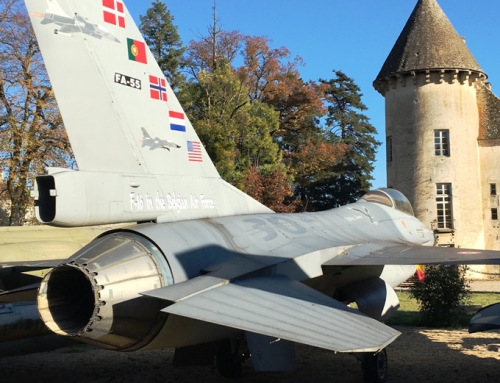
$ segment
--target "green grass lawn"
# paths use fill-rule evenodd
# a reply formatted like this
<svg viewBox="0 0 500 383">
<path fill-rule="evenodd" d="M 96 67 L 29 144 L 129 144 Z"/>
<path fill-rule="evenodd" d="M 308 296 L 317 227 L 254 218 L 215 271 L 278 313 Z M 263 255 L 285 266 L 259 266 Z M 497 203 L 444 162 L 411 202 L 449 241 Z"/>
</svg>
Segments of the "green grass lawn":
<svg viewBox="0 0 500 383">
<path fill-rule="evenodd" d="M 400 307 L 397 311 L 386 323 L 389 325 L 417 326 L 421 325 L 421 321 L 418 302 L 415 299 L 411 298 L 409 292 L 396 292 L 400 301 Z M 500 302 L 500 293 L 471 293 L 468 305 L 479 306 L 483 307 Z M 474 313 L 464 315 L 459 324 L 467 327 L 470 320 Z"/>
</svg>

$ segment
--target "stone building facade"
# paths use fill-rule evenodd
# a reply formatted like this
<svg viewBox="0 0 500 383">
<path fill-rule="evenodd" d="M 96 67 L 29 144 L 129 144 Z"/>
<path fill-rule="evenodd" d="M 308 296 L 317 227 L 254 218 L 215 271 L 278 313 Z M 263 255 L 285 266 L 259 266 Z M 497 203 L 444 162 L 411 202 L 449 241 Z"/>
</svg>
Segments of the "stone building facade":
<svg viewBox="0 0 500 383">
<path fill-rule="evenodd" d="M 487 77 L 438 4 L 436 0 L 418 0 L 417 4 L 373 84 L 376 90 L 385 97 L 387 164 L 387 185 L 403 192 L 412 202 L 416 216 L 434 230 L 438 245 L 471 248 L 500 250 L 500 99 L 492 93 Z M 483 269 L 482 275 L 496 275 L 498 267 Z"/>
</svg>

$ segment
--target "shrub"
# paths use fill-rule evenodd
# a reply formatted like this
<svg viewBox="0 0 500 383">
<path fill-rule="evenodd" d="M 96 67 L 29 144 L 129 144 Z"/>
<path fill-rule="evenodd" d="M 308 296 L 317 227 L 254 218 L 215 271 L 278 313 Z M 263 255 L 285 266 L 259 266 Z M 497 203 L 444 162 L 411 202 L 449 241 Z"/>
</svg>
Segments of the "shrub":
<svg viewBox="0 0 500 383">
<path fill-rule="evenodd" d="M 444 327 L 457 326 L 464 311 L 461 306 L 469 301 L 469 285 L 465 277 L 468 266 L 444 265 L 426 266 L 424 280 L 421 282 L 417 281 L 410 289 L 410 294 L 419 302 L 423 325 L 437 327 Z"/>
</svg>

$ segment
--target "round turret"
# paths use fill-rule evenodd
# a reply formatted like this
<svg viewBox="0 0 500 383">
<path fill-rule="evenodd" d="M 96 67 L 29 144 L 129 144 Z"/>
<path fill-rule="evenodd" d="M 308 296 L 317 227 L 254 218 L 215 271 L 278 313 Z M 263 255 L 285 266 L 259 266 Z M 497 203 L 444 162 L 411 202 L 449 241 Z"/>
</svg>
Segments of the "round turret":
<svg viewBox="0 0 500 383">
<path fill-rule="evenodd" d="M 478 88 L 483 87 L 487 78 L 467 47 L 435 0 L 419 0 L 407 23 L 374 82 L 374 86 L 386 99 L 387 172 L 388 186 L 402 191 L 412 202 L 416 216 L 436 231 L 439 244 L 457 245 L 463 247 L 484 248 L 483 216 L 477 139 L 480 122 L 477 92 Z"/>
</svg>

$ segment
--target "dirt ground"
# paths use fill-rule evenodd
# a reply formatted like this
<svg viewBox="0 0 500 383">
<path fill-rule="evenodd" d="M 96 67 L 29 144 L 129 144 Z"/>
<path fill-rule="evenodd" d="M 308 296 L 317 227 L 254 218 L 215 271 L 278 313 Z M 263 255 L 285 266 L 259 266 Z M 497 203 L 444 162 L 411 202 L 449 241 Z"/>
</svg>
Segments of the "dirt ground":
<svg viewBox="0 0 500 383">
<path fill-rule="evenodd" d="M 53 351 L 13 357 L 5 357 L 0 360 L 0 381 L 20 383 L 29 382 L 104 382 L 135 382 L 139 383 L 154 382 L 228 382 L 210 367 L 192 367 L 172 368 L 173 350 L 126 353 L 119 353 L 97 349 L 87 346 L 78 344 Z M 387 348 L 389 359 L 389 373 L 388 382 L 438 382 L 442 383 L 479 382 L 485 383 L 496 381 L 500 367 L 500 333 L 491 333 L 469 334 L 464 330 L 441 330 L 405 327 L 396 327 L 403 334 Z M 298 370 L 293 373 L 254 373 L 249 362 L 245 363 L 245 376 L 237 381 L 243 383 L 260 382 L 328 382 L 357 383 L 362 382 L 362 374 L 359 362 L 351 355 L 335 355 L 331 352 L 301 345 L 297 345 Z"/>
</svg>

